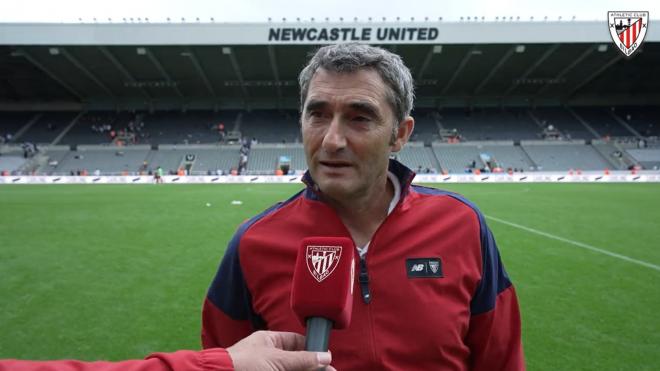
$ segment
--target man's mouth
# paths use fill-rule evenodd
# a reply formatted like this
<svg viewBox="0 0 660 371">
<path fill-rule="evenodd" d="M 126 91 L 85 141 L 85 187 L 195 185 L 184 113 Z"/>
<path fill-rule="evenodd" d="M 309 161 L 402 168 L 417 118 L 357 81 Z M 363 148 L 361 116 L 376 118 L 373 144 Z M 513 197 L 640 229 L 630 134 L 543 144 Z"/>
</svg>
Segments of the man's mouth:
<svg viewBox="0 0 660 371">
<path fill-rule="evenodd" d="M 348 162 L 342 161 L 320 161 L 319 163 L 324 166 L 332 168 L 342 168 L 349 167 L 352 165 Z"/>
</svg>

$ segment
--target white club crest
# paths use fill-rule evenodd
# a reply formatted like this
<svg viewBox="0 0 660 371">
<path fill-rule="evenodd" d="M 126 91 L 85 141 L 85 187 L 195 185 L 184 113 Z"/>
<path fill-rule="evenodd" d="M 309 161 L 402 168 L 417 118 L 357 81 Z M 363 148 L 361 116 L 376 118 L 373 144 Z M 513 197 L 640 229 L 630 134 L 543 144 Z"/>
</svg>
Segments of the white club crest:
<svg viewBox="0 0 660 371">
<path fill-rule="evenodd" d="M 319 283 L 332 274 L 340 261 L 342 250 L 342 246 L 315 246 L 309 245 L 306 250 L 306 260 L 308 269 L 310 273 Z"/>
<path fill-rule="evenodd" d="M 631 57 L 638 49 L 641 45 L 647 32 L 649 17 L 649 11 L 610 11 L 608 14 L 608 23 L 610 34 L 617 48 L 627 57 Z"/>
</svg>

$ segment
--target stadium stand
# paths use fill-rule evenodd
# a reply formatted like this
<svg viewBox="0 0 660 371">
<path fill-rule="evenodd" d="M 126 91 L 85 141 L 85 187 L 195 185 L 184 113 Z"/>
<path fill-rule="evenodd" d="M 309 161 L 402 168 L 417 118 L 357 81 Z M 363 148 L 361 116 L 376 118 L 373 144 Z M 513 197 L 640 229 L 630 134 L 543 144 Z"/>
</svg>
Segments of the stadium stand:
<svg viewBox="0 0 660 371">
<path fill-rule="evenodd" d="M 240 146 L 236 145 L 231 146 L 220 146 L 190 149 L 185 151 L 195 154 L 196 158 L 193 168 L 193 174 L 217 174 L 219 169 L 223 173 L 229 173 L 233 169 L 237 169 L 239 161 L 239 152 Z"/>
<path fill-rule="evenodd" d="M 502 142 L 498 143 L 486 143 L 477 146 L 477 150 L 481 153 L 486 153 L 490 155 L 500 167 L 505 170 L 510 169 L 515 169 L 527 171 L 534 169 L 535 165 L 533 162 L 521 147 L 517 146 L 512 143 Z"/>
<path fill-rule="evenodd" d="M 533 115 L 538 119 L 543 127 L 547 127 L 547 125 L 552 125 L 560 131 L 565 139 L 594 139 L 595 135 L 579 121 L 567 110 L 562 107 L 542 107 L 533 111 Z"/>
<path fill-rule="evenodd" d="M 220 113 L 215 113 L 211 111 L 187 111 L 185 112 L 158 112 L 148 115 L 139 115 L 136 121 L 144 123 L 143 133 L 137 138 L 138 142 L 154 144 L 193 144 L 216 143 L 222 139 L 218 131 L 217 127 L 220 123 L 224 124 L 227 131 L 233 125 L 238 113 L 234 111 L 224 111 Z"/>
<path fill-rule="evenodd" d="M 4 37 L 0 50 L 0 165 L 18 173 L 65 174 L 82 169 L 92 172 L 99 167 L 102 173 L 143 172 L 162 166 L 167 173 L 183 167 L 193 174 L 227 172 L 238 167 L 242 140 L 251 145 L 246 171 L 253 174 L 271 174 L 283 159 L 296 171 L 306 169 L 298 119 L 298 74 L 314 45 L 295 41 L 277 44 L 258 37 L 270 25 L 240 24 L 243 34 L 221 23 L 206 25 L 216 31 L 201 36 L 196 25 L 174 24 L 166 31 L 154 24 L 133 24 L 146 38 L 139 41 L 115 28 L 105 30 L 108 44 L 98 45 L 98 24 L 53 24 L 48 34 L 31 24 L 0 24 Z M 433 43 L 397 39 L 383 46 L 400 54 L 410 68 L 416 82 L 415 127 L 411 141 L 396 157 L 415 170 L 458 173 L 491 167 L 529 171 L 580 168 L 584 170 L 621 169 L 657 166 L 654 152 L 660 132 L 660 80 L 652 78 L 660 62 L 660 40 L 649 33 L 639 54 L 623 59 L 600 22 L 516 22 L 503 24 L 481 21 L 480 31 L 466 30 L 459 44 L 450 36 L 457 24 L 428 21 L 428 26 L 442 31 Z M 483 43 L 484 36 L 492 32 L 501 36 L 497 43 Z M 188 42 L 170 44 L 172 32 Z M 38 147 L 26 157 L 23 148 L 29 143 Z M 581 42 L 575 39 L 574 27 L 580 28 Z M 229 42 L 214 38 L 230 33 Z M 361 25 L 371 28 L 376 22 Z"/>
<path fill-rule="evenodd" d="M 626 151 L 644 168 L 656 170 L 660 168 L 660 149 L 630 149 Z"/>
<path fill-rule="evenodd" d="M 304 151 L 302 145 L 264 144 L 259 144 L 252 147 L 250 151 L 247 169 L 249 174 L 273 174 L 274 170 L 278 168 L 280 161 L 284 157 L 290 161 L 290 169 L 297 171 L 295 172 L 303 171 L 307 168 Z"/>
<path fill-rule="evenodd" d="M 18 153 L 10 153 L 3 154 L 0 158 L 0 170 L 10 172 L 14 172 L 18 170 L 25 164 L 26 160 Z"/>
<path fill-rule="evenodd" d="M 432 148 L 425 146 L 424 143 L 418 142 L 412 142 L 407 145 L 398 153 L 394 154 L 395 158 L 408 167 L 419 173 L 421 172 L 436 173 L 442 170 L 437 158 L 433 152 Z"/>
<path fill-rule="evenodd" d="M 479 163 L 479 154 L 474 144 L 458 143 L 460 144 L 438 144 L 434 143 L 432 149 L 436 157 L 438 158 L 441 168 L 448 173 L 462 173 L 469 169 L 472 162 Z"/>
<path fill-rule="evenodd" d="M 79 112 L 46 112 L 41 115 L 39 119 L 30 126 L 21 136 L 16 138 L 15 141 L 36 143 L 41 144 L 51 144 L 72 122 Z"/>
<path fill-rule="evenodd" d="M 0 115 L 0 144 L 7 143 L 15 141 L 16 137 L 19 135 L 22 128 L 27 126 L 31 121 L 36 120 L 40 117 L 40 114 L 28 112 L 3 112 Z"/>
<path fill-rule="evenodd" d="M 524 109 L 515 108 L 507 109 L 481 108 L 483 109 L 449 109 L 441 111 L 439 119 L 442 126 L 448 129 L 457 129 L 463 139 L 472 141 L 495 140 L 505 140 L 512 139 L 516 140 L 533 139 L 538 139 L 542 130 L 529 116 Z"/>
<path fill-rule="evenodd" d="M 437 119 L 438 118 L 438 114 L 436 110 L 418 109 L 413 111 L 411 115 L 415 118 L 415 126 L 411 141 L 416 141 L 428 143 L 435 141 L 439 141 L 441 139 L 440 132 L 444 128 Z"/>
<path fill-rule="evenodd" d="M 96 169 L 103 170 L 104 173 L 115 174 L 120 174 L 124 172 L 131 174 L 135 174 L 146 159 L 149 149 L 147 146 L 137 146 L 124 148 L 89 146 L 79 146 L 76 151 L 71 151 L 65 156 L 62 159 L 54 169 L 55 173 L 66 174 L 75 173 L 86 170 L 91 175 Z"/>
<path fill-rule="evenodd" d="M 626 121 L 632 127 L 642 136 L 647 137 L 660 137 L 660 107 L 621 107 L 614 110 L 614 114 L 621 119 Z"/>
<path fill-rule="evenodd" d="M 597 131 L 601 137 L 630 136 L 635 134 L 628 130 L 613 118 L 610 112 L 608 112 L 607 108 L 599 107 L 577 107 L 574 111 L 579 115 Z"/>
<path fill-rule="evenodd" d="M 588 170 L 603 170 L 612 166 L 590 145 L 583 144 L 585 143 L 567 142 L 522 141 L 521 146 L 535 164 L 537 170 L 552 171 L 556 171 L 572 169 Z"/>
<path fill-rule="evenodd" d="M 242 135 L 248 138 L 255 138 L 257 141 L 267 143 L 296 143 L 301 142 L 300 135 L 300 129 L 298 121 L 298 112 L 291 110 L 282 111 L 270 110 L 260 110 L 256 111 L 247 112 L 243 115 L 243 119 L 240 128 Z"/>
<path fill-rule="evenodd" d="M 94 111 L 90 112 L 86 112 L 57 144 L 75 145 L 84 144 L 108 144 L 112 142 L 111 131 L 126 127 L 130 119 L 131 114 L 127 112 L 123 112 L 119 113 L 103 111 Z"/>
</svg>

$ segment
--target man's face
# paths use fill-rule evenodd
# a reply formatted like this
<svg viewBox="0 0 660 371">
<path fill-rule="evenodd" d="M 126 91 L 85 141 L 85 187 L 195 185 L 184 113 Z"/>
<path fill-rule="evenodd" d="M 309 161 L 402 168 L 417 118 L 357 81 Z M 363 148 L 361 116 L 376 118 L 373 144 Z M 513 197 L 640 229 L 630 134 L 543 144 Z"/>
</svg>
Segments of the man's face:
<svg viewBox="0 0 660 371">
<path fill-rule="evenodd" d="M 393 112 L 386 98 L 387 87 L 375 70 L 366 69 L 348 73 L 339 73 L 318 69 L 310 83 L 308 93 L 302 112 L 302 134 L 308 167 L 312 176 L 324 195 L 339 201 L 344 201 L 367 195 L 377 182 L 385 183 L 389 155 L 391 151 L 400 149 L 398 138 L 392 145 L 392 134 L 396 120 Z"/>
</svg>

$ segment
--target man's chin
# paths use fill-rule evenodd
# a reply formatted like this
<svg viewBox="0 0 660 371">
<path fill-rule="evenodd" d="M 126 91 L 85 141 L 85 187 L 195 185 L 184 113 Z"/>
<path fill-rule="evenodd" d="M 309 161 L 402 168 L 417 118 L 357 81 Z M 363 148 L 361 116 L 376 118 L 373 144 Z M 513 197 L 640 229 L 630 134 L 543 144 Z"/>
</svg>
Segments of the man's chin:
<svg viewBox="0 0 660 371">
<path fill-rule="evenodd" d="M 349 180 L 339 179 L 331 179 L 327 180 L 322 180 L 317 183 L 322 194 L 325 196 L 335 200 L 340 200 L 344 199 L 351 198 L 351 195 L 355 192 L 354 188 Z"/>
</svg>

